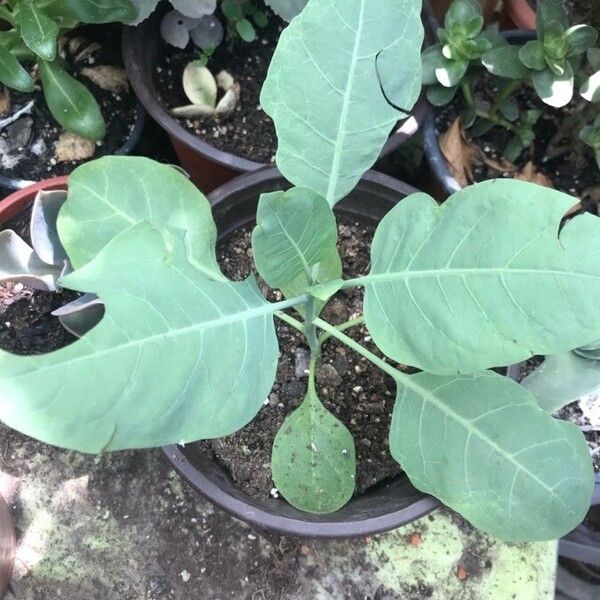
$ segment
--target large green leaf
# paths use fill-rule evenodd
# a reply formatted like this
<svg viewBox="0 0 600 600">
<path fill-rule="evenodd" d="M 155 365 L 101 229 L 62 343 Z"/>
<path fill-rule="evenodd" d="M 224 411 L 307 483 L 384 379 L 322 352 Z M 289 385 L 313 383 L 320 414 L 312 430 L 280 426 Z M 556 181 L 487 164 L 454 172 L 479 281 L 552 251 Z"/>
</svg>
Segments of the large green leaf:
<svg viewBox="0 0 600 600">
<path fill-rule="evenodd" d="M 59 124 L 69 131 L 91 140 L 100 140 L 106 135 L 106 126 L 98 104 L 89 90 L 81 83 L 72 77 L 55 61 L 49 62 L 41 59 L 38 63 L 44 93 L 48 107 Z"/>
<path fill-rule="evenodd" d="M 113 22 L 129 22 L 136 18 L 137 12 L 130 0 L 54 0 L 47 10 L 52 15 L 67 16 L 81 22 L 86 23 L 99 24 Z"/>
<path fill-rule="evenodd" d="M 530 391 L 538 400 L 542 408 L 549 412 L 553 412 L 585 395 L 597 392 L 600 388 L 600 361 L 584 358 L 572 352 L 568 352 L 546 357 L 543 363 L 522 381 L 521 385 Z"/>
<path fill-rule="evenodd" d="M 202 193 L 183 175 L 172 167 L 141 157 L 105 157 L 80 166 L 70 175 L 68 199 L 59 214 L 57 226 L 60 237 L 74 267 L 79 268 L 88 262 L 114 237 L 134 224 L 144 220 L 159 228 L 171 227 L 186 231 L 190 257 L 200 272 L 210 279 L 224 279 L 216 260 L 215 248 L 217 233 L 208 201 Z"/>
<path fill-rule="evenodd" d="M 376 160 L 394 125 L 411 110 L 419 95 L 421 87 L 421 67 L 420 52 L 423 36 L 423 29 L 420 18 L 421 0 L 380 0 L 376 2 L 365 0 L 311 0 L 303 11 L 282 33 L 261 96 L 261 105 L 274 120 L 278 136 L 277 165 L 286 177 L 297 186 L 307 187 L 324 197 L 332 206 L 352 190 L 362 175 Z"/>
<path fill-rule="evenodd" d="M 594 482 L 593 467 L 585 439 L 576 426 L 553 418 L 538 406 L 534 396 L 511 380 L 492 372 L 470 376 L 438 376 L 422 373 L 400 380 L 390 435 L 390 450 L 417 488 L 433 495 L 468 519 L 475 526 L 499 538 L 510 541 L 556 540 L 580 523 L 588 510 Z"/>
<path fill-rule="evenodd" d="M 322 514 L 334 512 L 343 507 L 354 494 L 356 466 L 354 440 L 349 430 L 333 415 L 325 409 L 318 397 L 313 381 L 311 380 L 305 401 L 285 420 L 274 441 L 272 457 L 272 472 L 275 485 L 289 503 L 301 510 L 313 513 Z"/>
<path fill-rule="evenodd" d="M 365 315 L 368 328 L 380 349 L 395 360 L 438 374 L 473 373 L 490 367 L 515 363 L 537 354 L 556 354 L 600 339 L 600 264 L 596 258 L 600 251 L 600 218 L 587 214 L 575 217 L 558 233 L 561 220 L 576 200 L 563 193 L 520 181 L 492 180 L 463 189 L 455 194 L 441 207 L 426 194 L 414 194 L 401 202 L 380 222 L 373 244 L 371 273 L 358 281 L 366 285 Z"/>
<path fill-rule="evenodd" d="M 18 15 L 18 22 L 20 27 L 22 38 L 25 43 L 32 51 L 43 59 L 50 61 L 54 60 L 57 50 L 57 40 L 59 33 L 59 27 L 56 22 L 36 6 L 33 0 L 25 0 L 25 2 L 21 3 Z"/>
<path fill-rule="evenodd" d="M 33 90 L 34 86 L 34 82 L 30 75 L 21 65 L 17 59 L 13 56 L 8 48 L 0 43 L 0 83 L 23 92 L 29 92 Z"/>
<path fill-rule="evenodd" d="M 48 443 L 85 452 L 150 447 L 229 435 L 248 423 L 260 409 L 274 381 L 278 357 L 278 347 L 272 315 L 273 307 L 262 297 L 254 280 L 237 283 L 208 281 L 189 260 L 183 230 L 159 231 L 144 221 L 124 231 L 84 267 L 60 280 L 63 286 L 97 294 L 106 305 L 106 316 L 92 331 L 72 345 L 47 355 L 19 357 L 0 351 L 0 419 L 13 428 Z"/>
<path fill-rule="evenodd" d="M 262 195 L 259 203 L 257 215 L 257 225 L 252 236 L 252 244 L 255 261 L 260 274 L 271 287 L 281 289 L 287 297 L 303 295 L 313 283 L 323 283 L 341 277 L 342 272 L 341 263 L 337 249 L 337 229 L 336 220 L 332 210 L 324 198 L 307 189 L 293 188 L 286 192 L 276 192 Z"/>
</svg>

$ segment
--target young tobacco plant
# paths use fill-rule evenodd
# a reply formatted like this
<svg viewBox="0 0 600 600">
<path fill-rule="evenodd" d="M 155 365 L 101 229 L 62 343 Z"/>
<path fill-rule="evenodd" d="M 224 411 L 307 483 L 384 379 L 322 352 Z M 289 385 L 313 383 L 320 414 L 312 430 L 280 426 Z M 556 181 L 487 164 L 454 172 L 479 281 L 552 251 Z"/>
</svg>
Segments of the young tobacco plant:
<svg viewBox="0 0 600 600">
<path fill-rule="evenodd" d="M 441 44 L 432 46 L 423 53 L 424 74 L 423 83 L 427 86 L 427 97 L 433 105 L 442 106 L 452 101 L 460 88 L 464 105 L 463 122 L 466 127 L 472 127 L 476 136 L 495 126 L 503 127 L 513 135 L 504 153 L 507 159 L 516 160 L 522 152 L 532 144 L 535 138 L 533 127 L 542 113 L 539 109 L 520 111 L 513 93 L 522 85 L 531 85 L 544 103 L 551 107 L 560 108 L 572 101 L 577 86 L 582 97 L 590 102 L 600 102 L 600 50 L 594 47 L 598 38 L 596 29 L 588 25 L 569 26 L 567 12 L 560 0 L 543 0 L 538 4 L 536 39 L 521 45 L 509 43 L 497 33 L 481 31 L 483 20 L 479 3 L 475 0 L 454 0 L 449 9 L 444 28 L 437 33 Z M 497 91 L 489 105 L 479 101 L 473 91 L 473 77 L 481 73 L 481 66 L 497 79 Z"/>
<path fill-rule="evenodd" d="M 8 0 L 0 6 L 0 20 L 7 22 L 12 28 L 0 32 L 0 83 L 25 93 L 34 90 L 35 80 L 23 64 L 35 63 L 49 110 L 58 123 L 67 130 L 92 140 L 100 140 L 106 135 L 106 126 L 99 107 L 94 97 L 84 85 L 66 72 L 58 55 L 58 40 L 61 35 L 81 23 L 98 24 L 132 19 L 134 8 L 129 0 Z"/>
<path fill-rule="evenodd" d="M 394 126 L 415 103 L 420 93 L 421 3 L 417 0 L 349 0 L 339 3 L 310 0 L 302 14 L 282 33 L 260 102 L 274 120 L 279 138 L 277 165 L 294 187 L 261 196 L 251 243 L 258 271 L 269 285 L 282 291 L 286 299 L 270 304 L 261 294 L 254 277 L 235 283 L 224 277 L 215 259 L 216 228 L 207 199 L 178 171 L 143 158 L 103 158 L 78 168 L 70 177 L 68 198 L 58 215 L 57 233 L 75 271 L 59 279 L 62 287 L 97 294 L 107 307 L 103 320 L 75 344 L 43 356 L 18 357 L 0 351 L 0 418 L 9 425 L 46 442 L 87 452 L 149 447 L 229 435 L 244 426 L 258 413 L 275 380 L 279 353 L 274 321 L 279 318 L 304 334 L 311 353 L 306 400 L 287 418 L 274 442 L 272 465 L 274 481 L 287 501 L 303 510 L 324 514 L 341 508 L 355 492 L 355 445 L 347 428 L 321 404 L 314 374 L 324 343 L 343 343 L 392 377 L 398 390 L 389 439 L 391 453 L 417 488 L 434 495 L 482 529 L 501 538 L 514 541 L 556 539 L 576 526 L 588 510 L 594 481 L 592 464 L 584 437 L 575 425 L 553 419 L 530 391 L 490 369 L 540 354 L 558 354 L 600 339 L 600 267 L 595 257 L 600 251 L 600 219 L 589 214 L 576 216 L 561 228 L 562 220 L 575 201 L 563 193 L 514 180 L 493 180 L 461 190 L 442 206 L 420 192 L 403 199 L 381 222 L 373 239 L 370 271 L 355 279 L 344 279 L 338 250 L 335 208 L 376 160 Z M 365 288 L 364 317 L 334 327 L 320 317 L 322 307 L 339 289 Z M 377 356 L 343 332 L 363 321 L 384 357 Z M 422 370 L 411 376 L 394 367 L 394 361 Z"/>
</svg>

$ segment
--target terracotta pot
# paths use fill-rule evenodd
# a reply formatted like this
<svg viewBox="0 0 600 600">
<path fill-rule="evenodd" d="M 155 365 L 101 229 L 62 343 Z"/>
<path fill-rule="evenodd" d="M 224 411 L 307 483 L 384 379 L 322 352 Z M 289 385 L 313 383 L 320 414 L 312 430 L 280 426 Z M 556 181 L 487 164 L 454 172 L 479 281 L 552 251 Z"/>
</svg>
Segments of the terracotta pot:
<svg viewBox="0 0 600 600">
<path fill-rule="evenodd" d="M 0 494 L 0 598 L 4 598 L 6 592 L 10 581 L 13 569 L 16 546 L 15 532 L 13 520 L 5 501 Z"/>
<path fill-rule="evenodd" d="M 536 30 L 536 13 L 527 0 L 504 0 L 503 5 L 503 9 L 500 23 L 501 29 L 511 29 L 515 28 L 526 30 Z"/>
<path fill-rule="evenodd" d="M 63 189 L 67 189 L 68 176 L 61 176 L 44 180 L 28 186 L 13 193 L 0 201 L 0 223 L 11 219 L 20 213 L 28 202 L 34 200 L 38 192 L 43 190 L 48 191 Z"/>
<path fill-rule="evenodd" d="M 151 116 L 169 136 L 182 166 L 199 188 L 208 193 L 239 175 L 260 169 L 268 165 L 241 157 L 229 152 L 219 150 L 191 132 L 172 116 L 159 99 L 159 94 L 154 83 L 154 67 L 160 46 L 159 25 L 162 14 L 157 10 L 151 17 L 136 27 L 125 27 L 122 44 L 125 64 L 129 79 L 139 99 Z M 394 151 L 417 131 L 429 112 L 428 104 L 423 94 L 409 118 L 401 122 L 384 147 L 381 156 L 385 157 Z M 429 42 L 436 28 L 431 28 L 426 1 L 424 15 L 426 38 Z"/>
</svg>

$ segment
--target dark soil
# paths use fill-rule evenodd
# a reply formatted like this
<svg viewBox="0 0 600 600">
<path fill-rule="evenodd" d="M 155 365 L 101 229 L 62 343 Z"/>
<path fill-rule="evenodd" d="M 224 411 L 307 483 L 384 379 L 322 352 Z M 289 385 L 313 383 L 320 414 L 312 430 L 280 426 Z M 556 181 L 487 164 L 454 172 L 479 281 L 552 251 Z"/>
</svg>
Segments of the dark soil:
<svg viewBox="0 0 600 600">
<path fill-rule="evenodd" d="M 522 86 L 514 95 L 521 110 L 539 108 L 545 110 L 534 128 L 536 138 L 532 147 L 524 151 L 516 161 L 515 165 L 519 171 L 530 161 L 534 164 L 537 170 L 548 177 L 556 189 L 584 199 L 600 200 L 600 170 L 596 162 L 592 151 L 577 136 L 584 125 L 592 122 L 597 110 L 592 103 L 575 100 L 565 108 L 554 109 L 544 104 L 530 87 Z M 498 162 L 503 160 L 503 152 L 512 136 L 506 129 L 496 126 L 486 133 L 472 140 L 483 152 L 488 159 Z M 440 111 L 436 122 L 439 133 L 446 131 L 460 113 L 462 106 L 462 97 L 459 92 L 453 102 Z M 474 177 L 477 182 L 500 177 L 511 177 L 515 174 L 501 171 L 485 163 L 474 165 Z M 476 84 L 476 94 L 481 101 L 490 104 L 493 98 L 495 81 L 484 75 Z"/>
<path fill-rule="evenodd" d="M 254 42 L 248 43 L 238 40 L 231 45 L 223 42 L 211 58 L 208 67 L 215 76 L 222 70 L 227 70 L 241 87 L 240 102 L 232 114 L 218 119 L 211 117 L 192 119 L 179 119 L 182 125 L 217 149 L 260 163 L 273 163 L 277 147 L 277 140 L 274 125 L 270 118 L 260 107 L 260 94 L 270 62 L 282 29 L 281 21 L 272 16 L 269 25 Z M 155 84 L 162 101 L 169 109 L 190 104 L 183 90 L 182 77 L 185 66 L 199 57 L 200 51 L 191 44 L 184 51 L 163 43 L 155 71 Z"/>
<path fill-rule="evenodd" d="M 317 370 L 317 379 L 319 395 L 326 407 L 340 419 L 352 432 L 356 445 L 358 467 L 357 478 L 357 489 L 360 494 L 378 482 L 397 475 L 401 470 L 389 453 L 387 437 L 395 398 L 395 386 L 392 379 L 344 346 L 330 342 L 323 346 L 323 358 Z M 303 400 L 307 385 L 308 349 L 302 336 L 285 324 L 277 322 L 277 330 L 281 354 L 276 380 L 265 406 L 251 424 L 234 435 L 205 443 L 230 471 L 236 483 L 252 496 L 265 498 L 273 489 L 270 463 L 273 440 L 284 420 Z M 339 228 L 339 248 L 344 266 L 344 273 L 350 277 L 359 276 L 369 270 L 370 243 L 375 230 L 341 218 Z M 235 280 L 245 279 L 253 270 L 250 241 L 251 227 L 237 232 L 219 246 L 218 257 L 226 275 Z M 335 297 L 324 310 L 323 317 L 334 324 L 339 324 L 362 313 L 362 290 L 350 290 Z M 350 335 L 376 352 L 364 326 L 348 331 Z M 273 292 L 268 291 L 270 300 L 282 299 Z"/>
<path fill-rule="evenodd" d="M 29 180 L 39 180 L 47 177 L 67 174 L 84 161 L 57 162 L 55 156 L 55 145 L 64 130 L 54 119 L 47 107 L 41 87 L 37 86 L 33 93 L 22 93 L 10 89 L 12 115 L 33 100 L 35 102 L 31 115 L 25 115 L 0 131 L 0 173 L 6 177 Z M 83 76 L 77 75 L 80 68 L 104 65 L 123 67 L 120 39 L 120 27 L 96 27 L 86 26 L 68 34 L 69 39 L 83 36 L 88 42 L 98 42 L 102 47 L 77 64 L 65 45 L 65 67 L 70 74 L 80 80 L 92 93 L 98 102 L 107 125 L 107 134 L 103 142 L 97 142 L 94 158 L 113 154 L 122 147 L 130 136 L 135 123 L 137 102 L 134 93 L 118 94 L 103 90 Z M 4 143 L 9 149 L 1 150 Z"/>
<path fill-rule="evenodd" d="M 62 327 L 57 317 L 53 316 L 51 312 L 76 298 L 78 294 L 68 290 L 61 293 L 45 292 L 24 287 L 20 284 L 0 283 L 0 348 L 14 354 L 25 355 L 43 354 L 64 347 L 76 339 Z M 29 226 L 31 207 L 30 206 L 18 216 L 2 225 L 1 229 L 12 229 L 28 243 L 30 243 Z"/>
</svg>

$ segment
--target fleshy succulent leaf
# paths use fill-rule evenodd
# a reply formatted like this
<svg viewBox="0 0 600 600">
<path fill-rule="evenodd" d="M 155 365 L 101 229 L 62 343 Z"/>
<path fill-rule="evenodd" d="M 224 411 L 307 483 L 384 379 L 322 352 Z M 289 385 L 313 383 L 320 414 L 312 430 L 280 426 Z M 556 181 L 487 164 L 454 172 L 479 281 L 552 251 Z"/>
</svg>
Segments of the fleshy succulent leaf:
<svg viewBox="0 0 600 600">
<path fill-rule="evenodd" d="M 399 381 L 390 435 L 390 451 L 417 488 L 434 495 L 484 531 L 506 541 L 528 541 L 557 539 L 572 530 L 583 518 L 588 510 L 594 483 L 593 467 L 585 439 L 575 425 L 554 419 L 539 407 L 533 395 L 508 378 L 491 372 L 469 376 L 439 376 L 421 373 Z"/>
<path fill-rule="evenodd" d="M 183 77 L 183 89 L 189 101 L 196 105 L 199 105 L 214 109 L 216 102 L 218 92 L 217 83 L 211 71 L 202 64 L 201 61 L 196 60 L 189 63 L 184 70 Z"/>
<path fill-rule="evenodd" d="M 565 60 L 565 69 L 563 75 L 557 75 L 550 69 L 546 69 L 542 71 L 532 71 L 532 80 L 535 90 L 543 101 L 547 104 L 556 108 L 560 108 L 567 105 L 572 99 L 574 92 L 574 75 L 573 70 L 569 62 Z"/>
<path fill-rule="evenodd" d="M 30 224 L 30 236 L 33 248 L 41 260 L 47 264 L 61 267 L 68 258 L 60 240 L 57 229 L 57 221 L 59 212 L 67 198 L 67 192 L 62 190 L 55 191 L 39 191 L 33 203 Z"/>
<path fill-rule="evenodd" d="M 52 312 L 52 315 L 58 317 L 61 323 L 65 329 L 77 337 L 82 337 L 100 322 L 104 314 L 104 303 L 94 294 L 83 294 L 82 296 Z"/>
<path fill-rule="evenodd" d="M 598 31 L 592 26 L 580 24 L 569 28 L 565 33 L 566 39 L 570 47 L 569 56 L 574 56 L 586 53 L 588 49 L 592 47 L 598 39 Z"/>
<path fill-rule="evenodd" d="M 583 345 L 600 337 L 600 308 L 594 298 L 600 291 L 600 267 L 593 257 L 595 246 L 600 251 L 600 218 L 587 214 L 572 218 L 558 234 L 561 220 L 574 204 L 573 198 L 563 193 L 520 181 L 492 180 L 456 192 L 441 208 L 427 194 L 415 194 L 400 202 L 380 223 L 373 242 L 371 273 L 360 280 L 365 286 L 365 317 L 368 328 L 375 342 L 382 351 L 395 360 L 436 374 L 473 373 L 491 367 L 512 364 L 537 354 L 555 354 Z"/>
<path fill-rule="evenodd" d="M 542 42 L 536 40 L 530 41 L 523 45 L 519 50 L 519 58 L 523 64 L 531 69 L 538 71 L 544 70 L 546 67 L 545 54 Z"/>
<path fill-rule="evenodd" d="M 207 15 L 211 15 L 215 12 L 217 3 L 216 0 L 170 0 L 173 7 L 181 14 L 187 17 L 194 18 L 200 18 Z"/>
<path fill-rule="evenodd" d="M 351 433 L 342 423 L 323 406 L 312 383 L 302 404 L 285 420 L 274 441 L 271 465 L 275 485 L 288 502 L 298 509 L 318 514 L 325 514 L 337 511 L 347 503 L 354 493 L 356 466 L 354 441 Z"/>
<path fill-rule="evenodd" d="M 481 7 L 477 1 L 478 0 L 454 0 L 450 5 L 446 13 L 444 23 L 446 28 L 449 29 L 455 26 L 458 26 L 462 27 L 472 19 L 476 17 L 481 17 L 482 15 Z"/>
<path fill-rule="evenodd" d="M 273 383 L 279 354 L 272 313 L 274 309 L 261 295 L 255 281 L 236 282 L 207 280 L 189 259 L 185 232 L 180 230 L 160 230 L 142 221 L 113 238 L 89 264 L 60 280 L 65 287 L 98 294 L 107 307 L 103 320 L 78 342 L 47 355 L 19 357 L 0 351 L 1 420 L 14 428 L 51 444 L 87 452 L 149 447 L 223 436 L 235 432 L 257 414 Z M 165 294 L 165 290 L 176 290 L 176 294 Z"/>
<path fill-rule="evenodd" d="M 497 76 L 512 79 L 519 79 L 528 77 L 530 71 L 525 64 L 521 61 L 520 56 L 519 47 L 508 45 L 503 47 L 488 50 L 482 57 L 482 63 L 490 73 Z"/>
<path fill-rule="evenodd" d="M 559 24 L 564 31 L 569 28 L 568 15 L 560 0 L 543 0 L 537 4 L 536 21 L 537 35 L 538 39 L 543 40 L 548 29 L 552 27 L 554 23 Z"/>
<path fill-rule="evenodd" d="M 587 101 L 595 103 L 600 102 L 600 70 L 599 70 L 584 81 L 580 90 L 581 96 Z"/>
<path fill-rule="evenodd" d="M 307 187 L 326 198 L 332 206 L 354 188 L 361 176 L 376 160 L 394 125 L 411 110 L 420 93 L 420 53 L 423 31 L 420 15 L 421 2 L 417 0 L 382 0 L 378 2 L 350 0 L 340 3 L 334 0 L 310 0 L 303 12 L 282 32 L 261 96 L 261 106 L 274 120 L 278 136 L 277 165 L 289 181 L 300 187 Z M 306 106 L 312 106 L 315 110 L 307 111 Z"/>
</svg>

